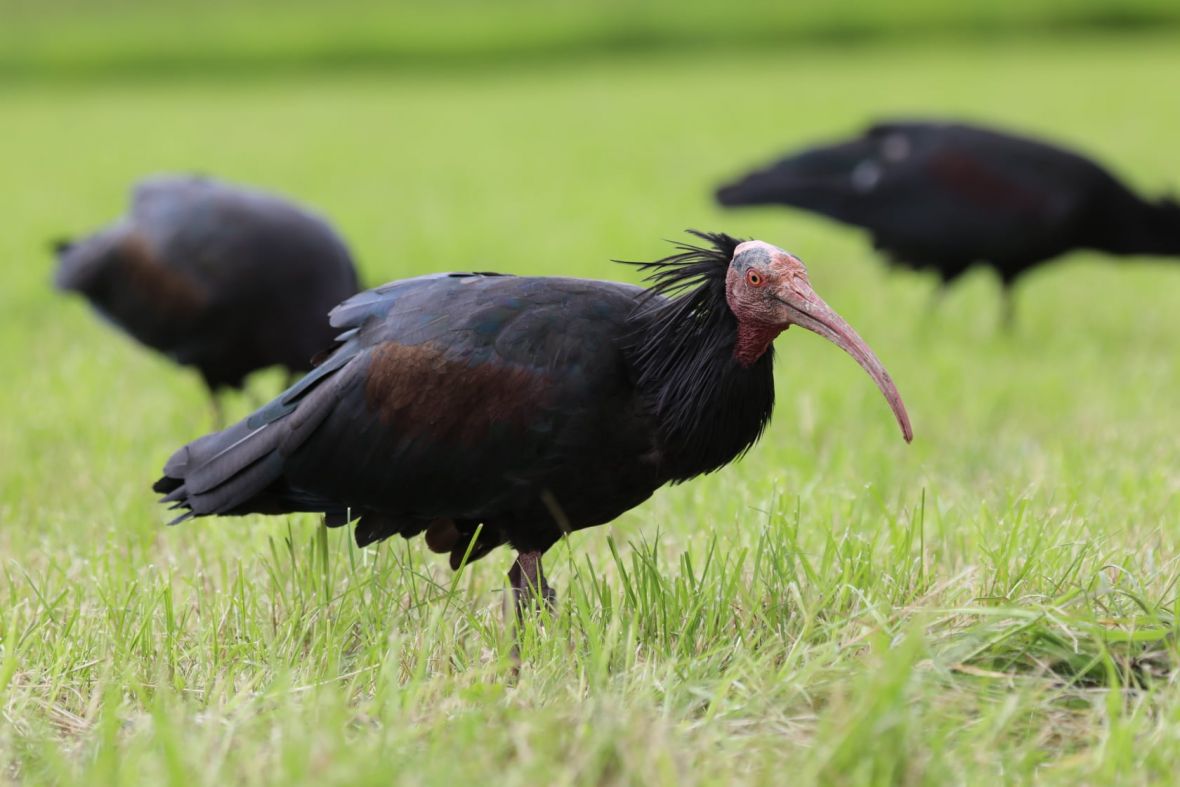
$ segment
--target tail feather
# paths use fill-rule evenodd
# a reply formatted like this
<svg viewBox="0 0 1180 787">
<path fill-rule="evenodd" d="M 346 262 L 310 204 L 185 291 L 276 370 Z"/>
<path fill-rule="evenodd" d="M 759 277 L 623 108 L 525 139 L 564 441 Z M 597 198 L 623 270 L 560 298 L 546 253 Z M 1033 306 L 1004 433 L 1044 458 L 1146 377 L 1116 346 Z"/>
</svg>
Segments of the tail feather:
<svg viewBox="0 0 1180 787">
<path fill-rule="evenodd" d="M 254 497 L 281 478 L 283 467 L 283 457 L 276 452 L 271 451 L 252 463 L 242 466 L 231 475 L 204 491 L 190 491 L 186 497 L 185 503 L 195 515 L 212 514 L 239 514 L 252 513 L 253 509 L 248 505 Z"/>
<path fill-rule="evenodd" d="M 301 510 L 343 511 L 343 507 L 331 501 L 320 500 L 304 491 L 285 489 L 282 482 L 286 458 L 305 442 L 331 412 L 341 388 L 359 373 L 359 365 L 350 363 L 339 363 L 328 369 L 321 367 L 273 402 L 242 421 L 222 431 L 201 437 L 178 450 L 166 463 L 163 476 L 152 487 L 164 496 L 160 502 L 177 504 L 173 508 L 188 509 L 174 523 L 192 517 L 218 514 L 279 513 Z"/>
<path fill-rule="evenodd" d="M 273 434 L 275 424 L 266 424 L 235 440 L 234 428 L 221 435 L 225 439 L 212 446 L 217 452 L 193 467 L 185 476 L 185 485 L 190 496 L 204 494 L 224 484 L 242 471 L 263 459 L 277 448 L 278 438 Z M 217 450 L 219 444 L 225 445 Z"/>
</svg>

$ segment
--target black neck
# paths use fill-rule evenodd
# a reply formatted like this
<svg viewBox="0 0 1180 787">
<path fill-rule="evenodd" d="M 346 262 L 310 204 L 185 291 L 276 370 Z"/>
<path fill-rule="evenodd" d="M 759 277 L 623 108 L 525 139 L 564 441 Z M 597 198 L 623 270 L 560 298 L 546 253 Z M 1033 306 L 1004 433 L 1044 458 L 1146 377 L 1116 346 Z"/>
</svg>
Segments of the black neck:
<svg viewBox="0 0 1180 787">
<path fill-rule="evenodd" d="M 661 299 L 645 308 L 632 319 L 635 327 L 634 341 L 628 348 L 629 358 L 637 374 L 637 386 L 656 420 L 662 457 L 662 472 L 669 481 L 678 482 L 718 469 L 747 451 L 761 435 L 771 416 L 774 398 L 772 348 L 747 368 L 733 358 L 737 334 L 737 321 L 724 303 L 691 301 L 701 293 L 690 293 L 671 301 Z"/>
</svg>

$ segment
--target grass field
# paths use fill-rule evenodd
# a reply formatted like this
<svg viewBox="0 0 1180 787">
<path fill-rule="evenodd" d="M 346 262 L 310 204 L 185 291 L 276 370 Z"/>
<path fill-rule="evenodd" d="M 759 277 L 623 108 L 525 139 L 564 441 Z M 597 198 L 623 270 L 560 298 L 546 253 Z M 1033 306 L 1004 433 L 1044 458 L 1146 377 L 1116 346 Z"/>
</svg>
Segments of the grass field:
<svg viewBox="0 0 1180 787">
<path fill-rule="evenodd" d="M 235 75 L 244 69 L 286 73 L 384 66 L 413 69 L 459 68 L 507 62 L 541 64 L 630 53 L 775 50 L 820 42 L 843 45 L 875 41 L 911 42 L 916 39 L 980 39 L 1073 35 L 1084 31 L 1132 34 L 1180 27 L 1180 7 L 1172 0 L 857 0 L 853 2 L 732 0 L 723 3 L 661 0 L 335 0 L 329 7 L 313 0 L 67 0 L 0 0 L 0 77 L 50 76 L 82 80 L 96 75 L 218 73 Z"/>
<path fill-rule="evenodd" d="M 930 314 L 931 279 L 887 272 L 857 233 L 780 210 L 726 214 L 709 204 L 709 185 L 789 145 L 846 131 L 882 114 L 953 114 L 1050 134 L 1100 156 L 1146 192 L 1180 183 L 1180 40 L 1145 36 L 1133 40 L 941 45 L 646 58 L 393 76 L 377 73 L 0 85 L 4 119 L 0 316 L 0 781 L 83 784 L 508 784 L 929 783 L 1170 783 L 1180 765 L 1180 648 L 1175 640 L 1180 547 L 1180 265 L 1077 254 L 1030 277 L 1018 292 L 1018 329 L 999 333 L 996 283 L 974 273 Z M 907 448 L 871 381 L 845 356 L 816 337 L 792 330 L 778 341 L 778 411 L 768 435 L 741 463 L 691 485 L 666 490 L 610 527 L 578 533 L 549 552 L 547 566 L 561 597 L 555 617 L 525 631 L 519 676 L 513 680 L 500 609 L 510 553 L 498 552 L 454 576 L 419 543 L 390 542 L 361 552 L 311 517 L 204 521 L 169 530 L 149 488 L 167 454 L 211 425 L 197 377 L 144 352 L 50 289 L 46 241 L 115 216 L 131 179 L 158 169 L 200 170 L 285 191 L 320 207 L 351 239 L 369 283 L 435 270 L 476 269 L 630 278 L 611 258 L 654 258 L 687 226 L 755 235 L 793 250 L 809 263 L 815 288 L 873 344 L 907 399 L 917 438 Z M 231 405 L 238 415 L 277 389 L 278 375 L 263 375 Z"/>
</svg>

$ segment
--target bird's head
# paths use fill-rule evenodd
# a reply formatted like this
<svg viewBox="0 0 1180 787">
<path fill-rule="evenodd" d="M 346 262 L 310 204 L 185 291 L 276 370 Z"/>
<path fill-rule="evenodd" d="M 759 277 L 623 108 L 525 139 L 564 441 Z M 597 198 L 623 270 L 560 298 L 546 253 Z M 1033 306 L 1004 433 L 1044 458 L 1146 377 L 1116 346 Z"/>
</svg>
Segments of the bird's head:
<svg viewBox="0 0 1180 787">
<path fill-rule="evenodd" d="M 806 268 L 800 260 L 787 252 L 763 241 L 751 240 L 736 245 L 726 275 L 726 300 L 738 323 L 738 335 L 734 356 L 741 365 L 750 366 L 768 350 L 776 336 L 795 324 L 827 339 L 852 356 L 874 381 L 888 402 L 907 442 L 912 441 L 912 430 L 904 404 L 888 373 L 872 351 L 851 326 L 824 302 L 812 289 Z"/>
<path fill-rule="evenodd" d="M 754 171 L 716 189 L 714 197 L 720 205 L 730 207 L 773 204 L 777 202 L 781 189 L 772 167 Z"/>
</svg>

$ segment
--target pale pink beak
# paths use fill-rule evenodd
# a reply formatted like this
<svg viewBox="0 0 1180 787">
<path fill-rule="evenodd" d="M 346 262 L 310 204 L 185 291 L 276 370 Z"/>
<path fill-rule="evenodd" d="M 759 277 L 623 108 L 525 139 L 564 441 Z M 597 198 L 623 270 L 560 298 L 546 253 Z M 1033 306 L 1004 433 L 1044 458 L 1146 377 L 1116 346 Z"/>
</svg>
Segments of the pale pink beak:
<svg viewBox="0 0 1180 787">
<path fill-rule="evenodd" d="M 783 306 L 785 322 L 798 325 L 831 341 L 853 357 L 857 362 L 872 378 L 886 399 L 895 416 L 907 443 L 912 441 L 913 435 L 911 424 L 903 402 L 890 376 L 873 352 L 850 325 L 833 310 L 813 291 L 805 275 L 797 274 L 787 278 L 775 291 L 774 296 Z"/>
</svg>

